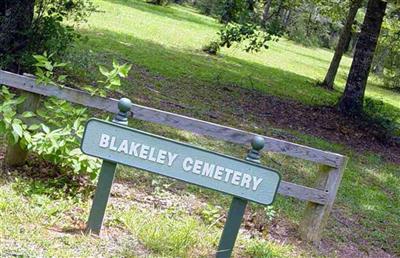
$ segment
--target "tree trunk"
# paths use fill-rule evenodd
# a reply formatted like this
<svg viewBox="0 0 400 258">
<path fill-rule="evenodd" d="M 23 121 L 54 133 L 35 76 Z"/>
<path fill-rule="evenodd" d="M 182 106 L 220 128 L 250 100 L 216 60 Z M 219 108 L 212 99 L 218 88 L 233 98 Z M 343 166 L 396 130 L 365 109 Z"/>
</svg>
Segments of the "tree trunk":
<svg viewBox="0 0 400 258">
<path fill-rule="evenodd" d="M 310 10 L 309 13 L 308 22 L 307 20 L 306 29 L 306 36 L 308 37 L 310 36 L 310 32 L 311 28 L 309 27 L 311 27 L 312 17 L 313 10 Z"/>
<path fill-rule="evenodd" d="M 290 9 L 288 10 L 283 23 L 284 28 L 288 28 L 287 27 L 289 23 L 291 14 L 291 10 Z"/>
<path fill-rule="evenodd" d="M 367 81 L 377 43 L 386 9 L 387 2 L 380 0 L 369 0 L 368 5 L 363 24 L 357 44 L 352 64 L 350 70 L 346 85 L 345 90 L 339 102 L 339 110 L 346 115 L 358 115 L 362 114 L 364 95 Z"/>
<path fill-rule="evenodd" d="M 263 14 L 262 21 L 264 25 L 265 25 L 270 17 L 270 14 L 269 13 L 272 2 L 272 0 L 266 0 L 265 2 Z"/>
<path fill-rule="evenodd" d="M 335 52 L 326 75 L 323 81 L 320 85 L 328 89 L 333 89 L 334 82 L 340 63 L 342 57 L 348 45 L 350 39 L 352 26 L 359 8 L 360 8 L 363 0 L 354 0 L 351 5 L 347 16 L 346 21 L 341 33 L 339 40 L 335 49 Z"/>
<path fill-rule="evenodd" d="M 0 60 L 9 55 L 14 56 L 23 50 L 28 45 L 29 35 L 29 31 L 31 27 L 33 17 L 35 1 L 29 0 L 6 0 L 1 4 L 0 11 Z M 18 61 L 14 59 L 11 63 L 6 66 L 6 69 L 15 72 L 20 72 Z"/>
</svg>

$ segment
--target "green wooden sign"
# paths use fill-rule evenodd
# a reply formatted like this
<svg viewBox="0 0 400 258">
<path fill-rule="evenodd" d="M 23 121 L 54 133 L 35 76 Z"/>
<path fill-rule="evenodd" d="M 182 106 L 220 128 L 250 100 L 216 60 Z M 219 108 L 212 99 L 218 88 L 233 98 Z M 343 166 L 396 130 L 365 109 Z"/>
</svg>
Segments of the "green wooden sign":
<svg viewBox="0 0 400 258">
<path fill-rule="evenodd" d="M 271 204 L 274 200 L 280 181 L 280 175 L 276 171 L 251 162 L 213 152 L 191 145 L 183 143 L 117 124 L 91 118 L 87 123 L 81 147 L 83 153 L 116 163 L 122 164 L 201 186 L 265 205 Z"/>
</svg>

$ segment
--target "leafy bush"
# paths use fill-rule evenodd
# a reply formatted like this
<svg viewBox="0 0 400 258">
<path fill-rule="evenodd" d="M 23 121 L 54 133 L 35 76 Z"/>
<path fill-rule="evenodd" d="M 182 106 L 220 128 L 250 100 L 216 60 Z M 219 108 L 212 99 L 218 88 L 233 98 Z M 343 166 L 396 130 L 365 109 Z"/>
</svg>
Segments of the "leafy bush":
<svg viewBox="0 0 400 258">
<path fill-rule="evenodd" d="M 268 47 L 267 42 L 273 40 L 277 40 L 269 34 L 261 30 L 261 27 L 251 23 L 241 24 L 233 23 L 229 23 L 219 32 L 220 38 L 220 45 L 222 46 L 231 47 L 235 43 L 245 43 L 244 48 L 245 52 L 257 52 L 263 48 L 267 49 Z"/>
<path fill-rule="evenodd" d="M 18 105 L 24 102 L 25 98 L 21 96 L 19 97 L 12 93 L 3 85 L 0 95 L 0 119 L 1 117 L 0 126 L 0 134 L 6 136 L 9 143 L 14 144 L 19 143 L 23 149 L 24 148 L 31 144 L 32 134 L 38 127 L 34 125 L 29 126 L 25 124 L 22 120 L 24 118 L 29 118 L 35 116 L 32 112 L 25 112 L 21 114 L 17 114 L 16 110 Z"/>
<path fill-rule="evenodd" d="M 375 129 L 377 137 L 383 140 L 389 140 L 394 135 L 400 135 L 400 114 L 394 112 L 390 109 L 388 109 L 383 101 L 378 101 L 370 98 L 366 98 L 365 101 L 364 110 L 366 117 L 371 129 Z"/>
<path fill-rule="evenodd" d="M 45 102 L 45 107 L 52 107 L 48 110 L 39 112 L 39 114 L 47 114 L 42 116 L 42 121 L 29 126 L 21 119 L 37 116 L 31 112 L 25 112 L 19 116 L 16 111 L 17 106 L 24 101 L 24 97 L 18 97 L 14 94 L 10 93 L 7 88 L 3 86 L 0 96 L 2 103 L 0 107 L 0 116 L 2 119 L 0 123 L 0 133 L 6 135 L 10 144 L 20 144 L 21 147 L 35 152 L 44 159 L 58 166 L 62 173 L 66 174 L 72 172 L 76 175 L 89 175 L 92 180 L 96 178 L 100 165 L 99 161 L 91 157 L 82 154 L 79 147 L 84 128 L 83 122 L 87 120 L 87 114 L 84 113 L 84 109 L 77 109 L 68 103 L 63 103 L 55 99 L 51 99 Z M 61 123 L 53 118 L 53 111 L 58 109 L 59 104 L 63 104 L 63 112 L 69 115 L 63 116 L 63 122 Z M 56 125 L 58 126 L 62 125 L 62 128 L 52 130 L 46 124 Z M 60 111 L 54 114 L 60 115 Z"/>
<path fill-rule="evenodd" d="M 67 124 L 60 128 L 52 130 L 43 123 L 40 125 L 42 130 L 34 135 L 32 137 L 32 141 L 28 148 L 36 153 L 45 160 L 57 165 L 63 174 L 73 173 L 76 176 L 89 175 L 91 180 L 96 179 L 100 166 L 100 161 L 92 157 L 83 154 L 80 149 L 80 141 L 82 138 L 84 127 L 82 124 L 83 120 L 78 118 L 73 124 Z M 74 107 L 70 106 L 72 110 Z"/>
<path fill-rule="evenodd" d="M 217 41 L 211 41 L 210 43 L 202 47 L 202 51 L 203 51 L 211 55 L 215 55 L 219 52 L 220 48 L 220 43 Z"/>
<path fill-rule="evenodd" d="M 120 88 L 121 84 L 120 78 L 127 78 L 128 74 L 132 67 L 133 66 L 126 63 L 121 65 L 115 60 L 113 60 L 113 69 L 109 70 L 103 66 L 99 66 L 99 70 L 101 74 L 105 77 L 104 80 L 99 80 L 97 87 L 90 86 L 86 86 L 83 88 L 93 95 L 98 95 L 104 97 L 108 94 L 106 93 L 116 91 Z"/>
<path fill-rule="evenodd" d="M 6 135 L 11 144 L 20 144 L 21 147 L 37 154 L 41 159 L 51 163 L 56 167 L 57 179 L 52 181 L 52 185 L 63 185 L 71 183 L 75 187 L 77 186 L 76 181 L 80 181 L 87 182 L 86 179 L 93 180 L 97 177 L 100 166 L 100 160 L 84 155 L 80 149 L 80 143 L 83 135 L 84 125 L 88 118 L 88 111 L 84 108 L 79 108 L 66 101 L 55 98 L 47 98 L 44 102 L 44 107 L 36 111 L 37 115 L 31 112 L 25 112 L 22 114 L 16 114 L 17 106 L 24 102 L 24 98 L 9 92 L 7 88 L 3 87 L 0 93 L 0 119 L 0 133 Z M 44 84 L 53 85 L 63 87 L 60 83 L 65 81 L 66 76 L 57 74 L 56 68 L 63 67 L 67 64 L 53 62 L 51 59 L 54 55 L 34 55 L 37 61 L 35 65 L 36 71 L 37 81 Z M 127 64 L 119 65 L 115 60 L 113 63 L 113 70 L 109 70 L 104 67 L 100 67 L 100 71 L 106 79 L 99 81 L 100 87 L 96 88 L 93 92 L 101 95 L 107 91 L 111 91 L 118 90 L 120 84 L 120 77 L 126 77 L 132 66 Z M 33 125 L 28 126 L 24 121 L 25 118 L 31 118 L 33 117 L 37 118 Z M 86 188 L 78 189 L 74 194 L 81 190 L 87 193 Z M 65 182 L 67 179 L 75 182 Z M 62 180 L 63 184 L 57 182 Z"/>
<path fill-rule="evenodd" d="M 54 53 L 49 55 L 48 56 L 46 50 L 43 55 L 33 55 L 33 56 L 36 61 L 37 62 L 33 65 L 37 68 L 35 73 L 36 77 L 36 81 L 39 85 L 41 83 L 49 85 L 53 85 L 55 86 L 60 85 L 65 82 L 66 77 L 65 75 L 61 75 L 54 81 L 53 82 L 55 76 L 54 71 L 57 68 L 66 66 L 66 63 L 60 63 L 52 62 L 50 59 L 53 57 Z"/>
</svg>

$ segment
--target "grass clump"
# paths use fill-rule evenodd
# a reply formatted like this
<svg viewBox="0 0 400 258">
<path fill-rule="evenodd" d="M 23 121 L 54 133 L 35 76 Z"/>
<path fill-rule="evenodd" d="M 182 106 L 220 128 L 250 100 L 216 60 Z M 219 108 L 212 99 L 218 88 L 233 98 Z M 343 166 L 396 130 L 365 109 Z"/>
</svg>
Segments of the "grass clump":
<svg viewBox="0 0 400 258">
<path fill-rule="evenodd" d="M 275 245 L 270 242 L 263 240 L 253 239 L 247 241 L 245 249 L 245 253 L 251 257 L 256 258 L 276 258 L 293 257 L 293 254 L 291 254 L 292 250 L 289 246 L 279 245 Z"/>
<path fill-rule="evenodd" d="M 122 215 L 122 221 L 131 232 L 138 237 L 139 241 L 156 254 L 177 257 L 191 257 L 210 254 L 215 246 L 217 239 L 217 233 L 212 229 L 208 228 L 197 219 L 195 217 L 180 213 L 175 213 L 170 210 L 155 212 L 141 210 L 137 208 L 133 208 L 128 212 Z"/>
</svg>

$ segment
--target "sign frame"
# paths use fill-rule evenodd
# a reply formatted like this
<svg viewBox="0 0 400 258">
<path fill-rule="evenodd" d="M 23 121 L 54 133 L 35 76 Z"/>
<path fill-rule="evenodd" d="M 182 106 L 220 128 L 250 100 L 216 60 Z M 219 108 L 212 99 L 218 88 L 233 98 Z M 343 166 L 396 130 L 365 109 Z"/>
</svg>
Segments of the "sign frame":
<svg viewBox="0 0 400 258">
<path fill-rule="evenodd" d="M 192 184 L 197 186 L 219 192 L 220 193 L 249 201 L 257 203 L 261 205 L 271 205 L 275 201 L 281 180 L 281 174 L 277 171 L 268 167 L 266 167 L 254 162 L 242 159 L 212 151 L 191 144 L 185 143 L 154 134 L 150 133 L 113 122 L 111 122 L 96 118 L 91 118 L 86 122 L 84 131 L 80 148 L 84 154 L 114 163 L 146 171 L 146 172 L 151 173 L 170 178 L 176 180 L 184 182 L 188 184 Z M 264 203 L 251 199 L 242 196 L 229 193 L 200 184 L 187 181 L 183 179 L 163 174 L 140 167 L 136 167 L 132 165 L 125 164 L 115 160 L 105 158 L 98 155 L 94 155 L 85 151 L 84 146 L 84 140 L 87 133 L 88 124 L 94 121 L 102 123 L 110 126 L 119 128 L 150 137 L 156 138 L 157 140 L 166 141 L 186 147 L 204 152 L 221 157 L 233 160 L 240 163 L 265 170 L 276 174 L 279 179 L 273 194 L 273 197 L 270 203 Z"/>
</svg>

